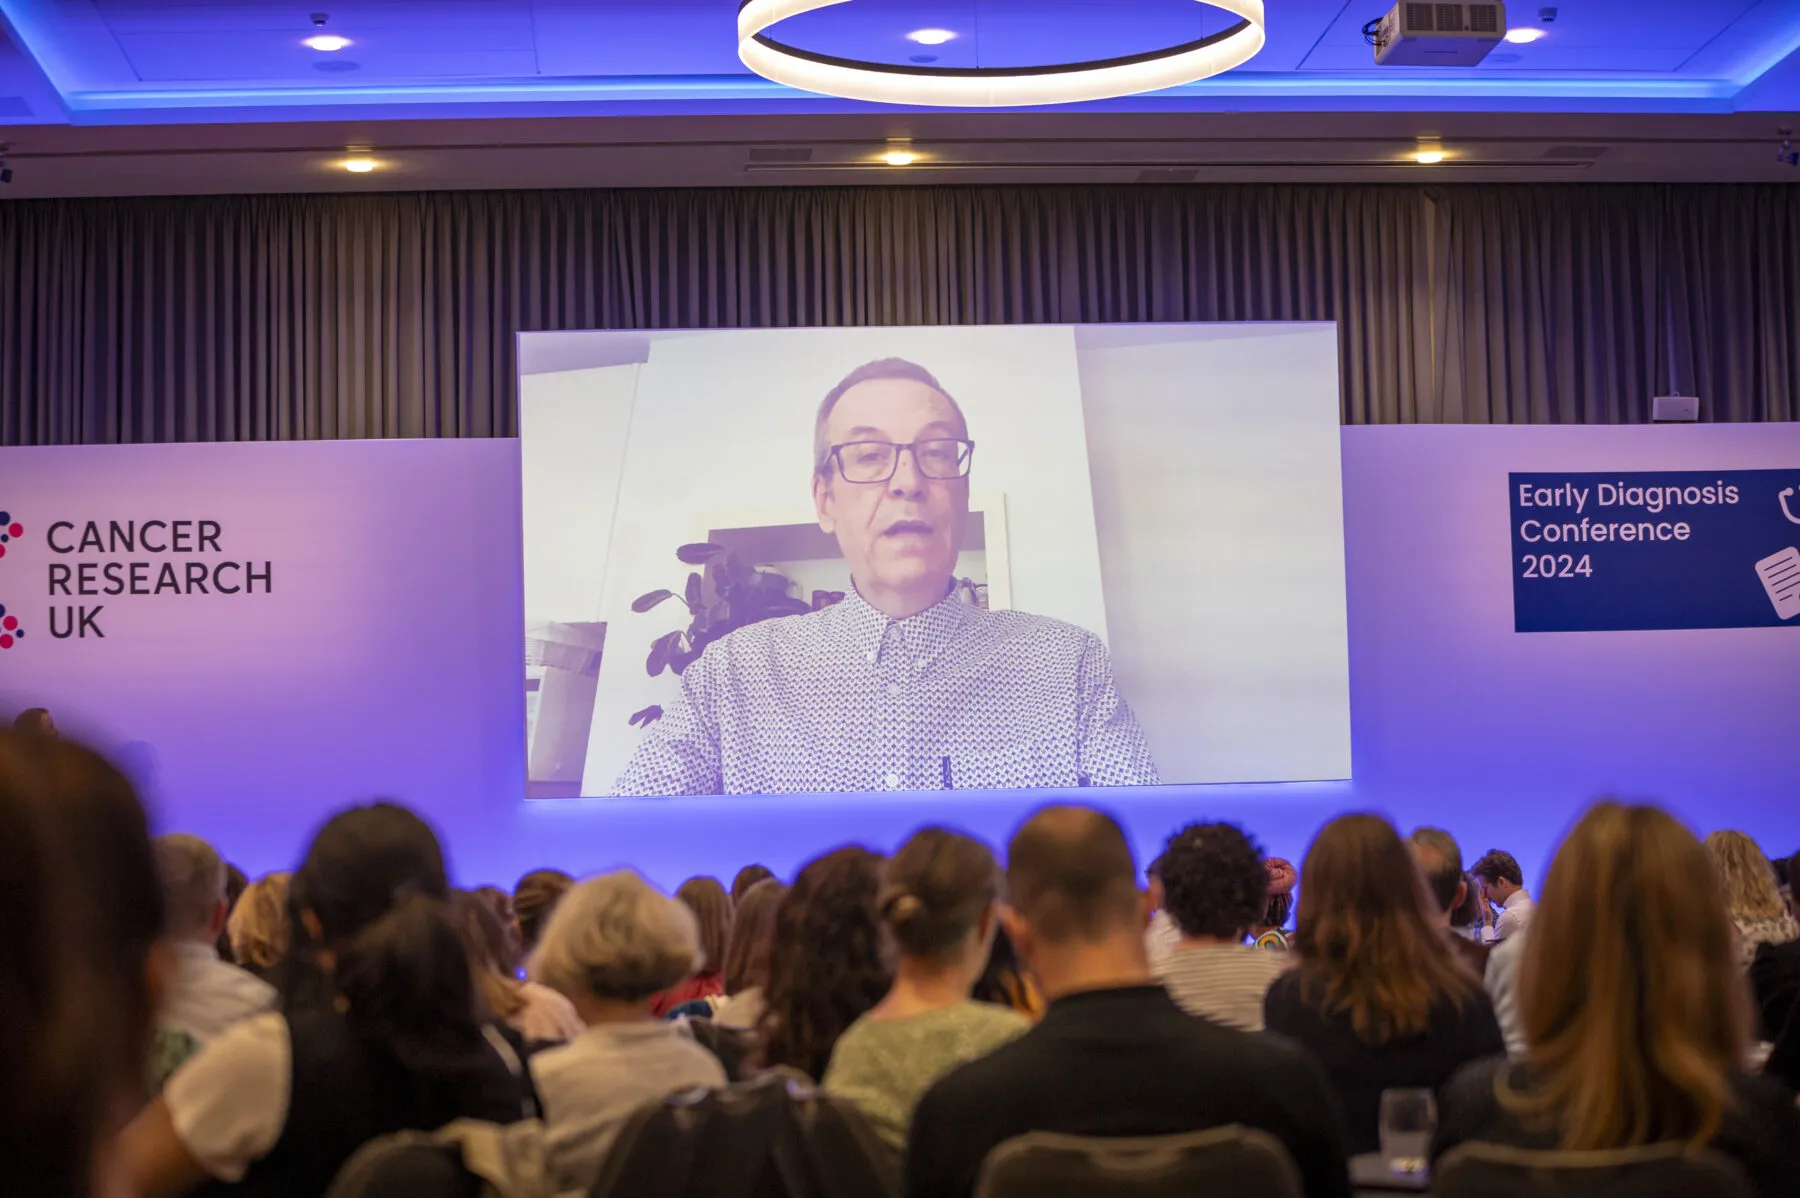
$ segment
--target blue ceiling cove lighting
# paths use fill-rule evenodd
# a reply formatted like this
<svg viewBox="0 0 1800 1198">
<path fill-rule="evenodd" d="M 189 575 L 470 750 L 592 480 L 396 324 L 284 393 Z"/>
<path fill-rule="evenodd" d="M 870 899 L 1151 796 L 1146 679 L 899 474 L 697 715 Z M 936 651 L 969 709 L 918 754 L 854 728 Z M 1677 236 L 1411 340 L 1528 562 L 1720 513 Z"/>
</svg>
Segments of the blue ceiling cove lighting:
<svg viewBox="0 0 1800 1198">
<path fill-rule="evenodd" d="M 475 6 L 387 5 L 376 28 L 318 26 L 301 10 L 287 24 L 260 0 L 212 0 L 200 9 L 179 0 L 0 0 L 0 99 L 26 97 L 33 120 L 82 124 L 635 114 L 830 113 L 864 111 L 867 105 L 985 108 L 1082 104 L 1099 111 L 1364 111 L 1721 112 L 1800 109 L 1800 0 L 1698 5 L 1691 0 L 1636 0 L 1629 26 L 1565 4 L 1547 37 L 1467 69 L 1377 67 L 1359 29 L 1383 0 L 1048 0 L 718 0 L 713 4 L 612 0 L 606 5 L 534 5 L 518 0 Z M 327 52 L 304 44 L 318 36 L 346 37 L 355 45 Z"/>
</svg>

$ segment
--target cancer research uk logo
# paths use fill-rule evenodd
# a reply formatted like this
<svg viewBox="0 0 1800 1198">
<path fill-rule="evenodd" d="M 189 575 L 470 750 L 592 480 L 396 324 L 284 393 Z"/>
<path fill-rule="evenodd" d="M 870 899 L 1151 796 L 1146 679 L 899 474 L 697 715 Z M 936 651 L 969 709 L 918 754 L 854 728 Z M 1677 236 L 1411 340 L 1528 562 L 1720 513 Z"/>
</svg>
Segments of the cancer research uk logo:
<svg viewBox="0 0 1800 1198">
<path fill-rule="evenodd" d="M 6 556 L 8 543 L 22 537 L 25 530 L 22 525 L 13 521 L 9 512 L 0 509 L 0 559 Z"/>
<path fill-rule="evenodd" d="M 8 614 L 4 605 L 0 605 L 0 650 L 11 649 L 15 643 L 24 637 L 25 631 L 16 616 Z"/>
</svg>

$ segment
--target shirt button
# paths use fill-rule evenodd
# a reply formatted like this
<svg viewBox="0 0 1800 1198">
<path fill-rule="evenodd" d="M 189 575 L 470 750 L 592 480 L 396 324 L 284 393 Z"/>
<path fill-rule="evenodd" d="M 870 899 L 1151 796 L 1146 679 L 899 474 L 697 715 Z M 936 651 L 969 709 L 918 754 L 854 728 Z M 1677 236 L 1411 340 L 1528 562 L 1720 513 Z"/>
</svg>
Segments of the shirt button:
<svg viewBox="0 0 1800 1198">
<path fill-rule="evenodd" d="M 925 669 L 927 664 L 926 659 L 920 658 L 914 662 L 916 671 Z"/>
<path fill-rule="evenodd" d="M 884 781 L 887 788 L 892 789 L 899 788 L 901 780 L 898 773 L 890 772 L 885 775 Z"/>
<path fill-rule="evenodd" d="M 871 650 L 866 655 L 866 660 L 872 664 L 876 662 L 877 658 L 877 651 Z"/>
<path fill-rule="evenodd" d="M 897 684 L 889 684 L 888 691 L 891 696 L 898 697 L 901 693 L 901 687 Z"/>
</svg>

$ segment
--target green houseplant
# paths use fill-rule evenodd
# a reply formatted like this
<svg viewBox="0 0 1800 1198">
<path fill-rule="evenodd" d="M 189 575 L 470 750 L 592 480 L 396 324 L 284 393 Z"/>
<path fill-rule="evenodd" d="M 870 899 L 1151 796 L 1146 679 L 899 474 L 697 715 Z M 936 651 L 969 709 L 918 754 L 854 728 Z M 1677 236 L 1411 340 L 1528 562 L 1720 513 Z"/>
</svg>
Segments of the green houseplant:
<svg viewBox="0 0 1800 1198">
<path fill-rule="evenodd" d="M 646 613 L 671 599 L 680 599 L 689 611 L 689 626 L 661 635 L 652 644 L 646 662 L 647 673 L 654 678 L 668 669 L 679 676 L 712 643 L 741 627 L 767 619 L 812 611 L 810 604 L 790 595 L 791 580 L 776 570 L 751 566 L 725 547 L 704 541 L 679 547 L 675 556 L 686 565 L 700 567 L 689 575 L 682 593 L 660 588 L 640 596 L 631 604 L 633 612 Z M 663 715 L 661 705 L 651 705 L 629 716 L 629 724 L 646 726 Z"/>
</svg>

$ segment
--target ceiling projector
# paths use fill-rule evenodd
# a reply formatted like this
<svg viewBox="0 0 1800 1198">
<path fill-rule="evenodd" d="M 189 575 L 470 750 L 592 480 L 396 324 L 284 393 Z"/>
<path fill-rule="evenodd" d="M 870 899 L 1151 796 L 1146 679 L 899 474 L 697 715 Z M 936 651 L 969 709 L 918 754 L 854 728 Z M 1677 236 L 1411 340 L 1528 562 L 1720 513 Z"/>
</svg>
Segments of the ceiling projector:
<svg viewBox="0 0 1800 1198">
<path fill-rule="evenodd" d="M 1460 3 L 1429 2 L 1425 0 L 1403 0 L 1376 23 L 1372 37 L 1378 66 L 1464 67 L 1478 65 L 1503 37 L 1507 27 L 1504 4 L 1498 0 L 1466 0 Z"/>
</svg>

